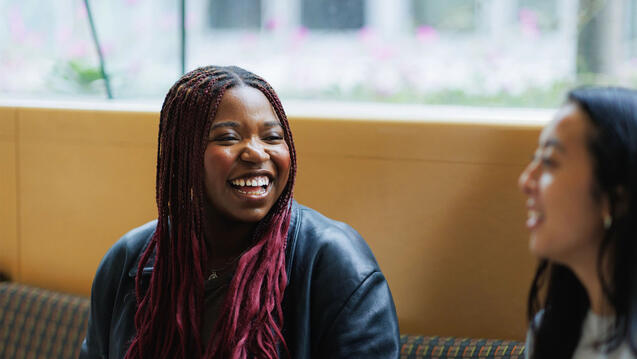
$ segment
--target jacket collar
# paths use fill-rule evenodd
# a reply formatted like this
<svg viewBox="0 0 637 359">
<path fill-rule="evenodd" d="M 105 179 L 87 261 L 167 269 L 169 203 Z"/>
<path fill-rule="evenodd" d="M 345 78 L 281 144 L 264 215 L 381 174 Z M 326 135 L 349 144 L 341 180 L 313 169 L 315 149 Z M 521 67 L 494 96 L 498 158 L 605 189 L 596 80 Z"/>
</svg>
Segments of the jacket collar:
<svg viewBox="0 0 637 359">
<path fill-rule="evenodd" d="M 286 255 L 286 273 L 288 278 L 289 278 L 291 271 L 294 254 L 294 250 L 296 246 L 296 240 L 300 225 L 300 209 L 298 203 L 293 199 L 291 206 L 290 225 L 289 225 L 285 251 Z M 150 244 L 154 235 L 155 231 L 153 231 L 150 236 L 146 239 L 145 244 L 134 262 L 134 264 L 128 273 L 130 277 L 134 278 L 137 274 L 140 262 L 144 253 Z M 143 269 L 143 275 L 152 274 L 156 257 L 156 247 L 154 249 Z"/>
<path fill-rule="evenodd" d="M 156 230 L 154 230 L 151 234 L 146 240 L 144 245 L 136 259 L 133 266 L 129 271 L 129 276 L 133 278 L 136 277 L 141 260 L 143 255 L 147 249 L 151 242 Z M 151 254 L 143 270 L 142 274 L 151 274 L 153 270 L 156 257 L 156 247 Z"/>
</svg>

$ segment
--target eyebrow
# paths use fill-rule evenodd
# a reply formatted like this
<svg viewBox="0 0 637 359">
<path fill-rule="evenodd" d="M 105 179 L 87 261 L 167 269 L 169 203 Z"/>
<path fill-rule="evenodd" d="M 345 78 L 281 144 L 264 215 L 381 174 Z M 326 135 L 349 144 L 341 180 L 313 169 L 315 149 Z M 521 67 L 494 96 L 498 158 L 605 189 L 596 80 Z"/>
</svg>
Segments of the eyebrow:
<svg viewBox="0 0 637 359">
<path fill-rule="evenodd" d="M 212 125 L 210 130 L 213 130 L 222 127 L 227 127 L 236 128 L 240 127 L 240 124 L 236 122 L 230 121 L 226 121 L 224 122 L 219 122 L 215 123 Z M 276 121 L 268 121 L 263 124 L 263 126 L 268 128 L 275 127 L 282 127 L 280 123 Z"/>
<path fill-rule="evenodd" d="M 270 127 L 282 127 L 280 123 L 276 121 L 268 121 L 264 123 L 264 126 L 269 128 Z"/>
<path fill-rule="evenodd" d="M 562 143 L 558 140 L 554 138 L 550 138 L 552 139 L 549 139 L 541 146 L 545 148 L 552 147 L 553 147 L 560 151 L 560 152 L 564 153 L 567 151 L 566 150 Z"/>
<path fill-rule="evenodd" d="M 239 123 L 231 121 L 228 121 L 224 122 L 219 122 L 215 123 L 211 126 L 210 130 L 213 130 L 217 128 L 224 127 L 238 128 L 239 127 Z"/>
</svg>

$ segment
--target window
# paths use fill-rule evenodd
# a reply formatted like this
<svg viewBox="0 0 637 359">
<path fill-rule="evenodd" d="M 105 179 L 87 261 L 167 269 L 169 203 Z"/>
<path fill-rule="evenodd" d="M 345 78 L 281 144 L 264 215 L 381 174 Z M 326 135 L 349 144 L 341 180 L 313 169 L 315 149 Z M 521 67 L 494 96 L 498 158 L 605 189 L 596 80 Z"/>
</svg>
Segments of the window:
<svg viewBox="0 0 637 359">
<path fill-rule="evenodd" d="M 255 72 L 269 81 L 283 98 L 321 100 L 398 102 L 402 103 L 555 107 L 561 102 L 564 92 L 574 86 L 599 82 L 637 87 L 637 0 L 600 1 L 596 0 L 187 0 L 186 69 L 211 64 L 240 66 Z M 17 0 L 0 0 L 0 96 L 41 97 L 105 98 L 105 90 L 83 0 L 58 0 L 54 5 Z M 173 0 L 90 0 L 93 16 L 104 55 L 113 95 L 117 99 L 151 99 L 159 102 L 180 74 L 180 18 L 178 3 Z M 579 58 L 589 59 L 577 40 L 586 39 L 598 45 L 610 42 L 583 36 L 583 14 L 595 13 L 609 4 L 622 6 L 618 20 L 622 33 L 617 57 L 605 51 L 591 51 L 601 57 L 614 59 L 609 71 L 593 68 L 586 74 L 577 66 Z M 608 21 L 601 21 L 601 32 L 611 33 Z"/>
<path fill-rule="evenodd" d="M 257 29 L 261 28 L 261 16 L 262 12 L 261 5 L 261 0 L 209 0 L 209 23 L 212 28 L 219 29 Z"/>
<path fill-rule="evenodd" d="M 301 6 L 302 10 L 301 21 L 302 25 L 312 30 L 348 30 L 363 28 L 365 18 L 364 5 L 364 0 L 301 0 Z"/>
<path fill-rule="evenodd" d="M 432 0 L 412 0 L 413 13 L 414 21 L 417 26 L 427 26 L 441 31 L 454 32 L 466 32 L 476 30 L 478 21 L 478 14 L 480 2 L 476 0 L 448 0 L 444 1 Z"/>
</svg>

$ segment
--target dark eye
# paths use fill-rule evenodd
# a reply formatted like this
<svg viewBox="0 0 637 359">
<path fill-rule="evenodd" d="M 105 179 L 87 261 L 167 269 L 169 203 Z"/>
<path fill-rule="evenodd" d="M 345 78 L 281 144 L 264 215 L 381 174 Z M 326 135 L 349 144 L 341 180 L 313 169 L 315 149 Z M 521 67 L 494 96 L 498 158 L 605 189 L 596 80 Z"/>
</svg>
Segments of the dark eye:
<svg viewBox="0 0 637 359">
<path fill-rule="evenodd" d="M 275 142 L 283 140 L 283 136 L 282 136 L 278 134 L 272 134 L 263 138 L 265 141 L 270 142 Z"/>
<path fill-rule="evenodd" d="M 546 157 L 542 158 L 541 157 L 541 161 L 542 167 L 550 169 L 553 168 L 555 168 L 557 165 L 556 161 L 553 160 L 553 159 Z"/>
<path fill-rule="evenodd" d="M 226 135 L 222 135 L 212 138 L 212 140 L 210 141 L 224 143 L 231 142 L 235 142 L 239 140 L 239 138 L 238 137 L 233 135 L 225 134 Z"/>
</svg>

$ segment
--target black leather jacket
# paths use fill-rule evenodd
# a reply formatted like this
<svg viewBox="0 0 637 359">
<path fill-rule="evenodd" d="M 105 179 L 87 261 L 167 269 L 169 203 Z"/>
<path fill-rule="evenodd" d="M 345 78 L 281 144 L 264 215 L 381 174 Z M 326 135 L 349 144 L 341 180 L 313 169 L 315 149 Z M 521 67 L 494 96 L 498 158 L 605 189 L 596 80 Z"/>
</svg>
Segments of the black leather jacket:
<svg viewBox="0 0 637 359">
<path fill-rule="evenodd" d="M 377 264 L 371 251 L 360 235 L 347 224 L 332 220 L 309 208 L 293 203 L 286 253 L 286 267 L 288 282 L 283 301 L 284 321 L 283 333 L 292 358 L 368 358 L 391 359 L 399 357 L 399 332 L 394 303 L 387 283 Z M 107 253 L 98 268 L 92 287 L 91 306 L 87 334 L 81 349 L 80 358 L 123 358 L 135 332 L 134 319 L 136 304 L 134 289 L 135 276 L 141 255 L 155 229 L 156 220 L 126 233 Z M 152 269 L 152 258 L 143 273 L 149 280 Z"/>
</svg>

